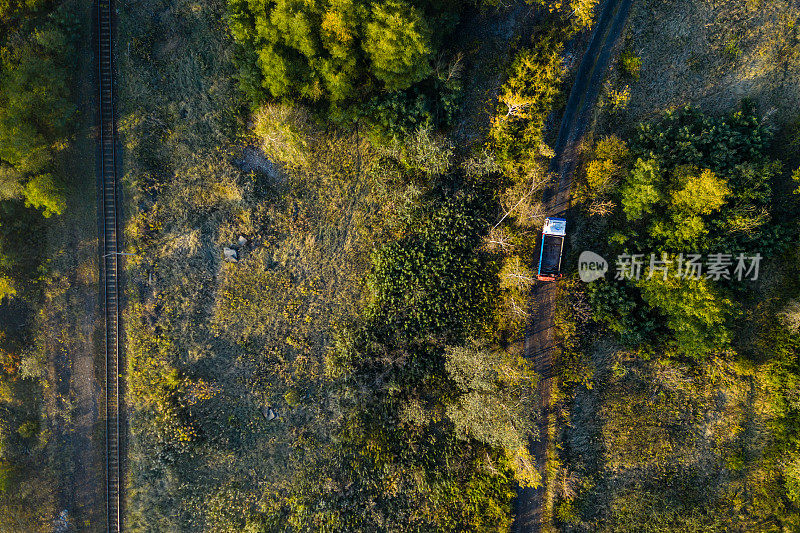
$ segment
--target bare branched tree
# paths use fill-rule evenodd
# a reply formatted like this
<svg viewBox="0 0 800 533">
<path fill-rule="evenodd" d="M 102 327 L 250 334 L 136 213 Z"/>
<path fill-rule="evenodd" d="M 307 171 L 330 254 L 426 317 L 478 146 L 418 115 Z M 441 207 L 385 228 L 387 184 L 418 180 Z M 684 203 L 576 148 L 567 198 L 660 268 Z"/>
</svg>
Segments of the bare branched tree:
<svg viewBox="0 0 800 533">
<path fill-rule="evenodd" d="M 613 201 L 609 200 L 595 200 L 589 205 L 588 210 L 590 216 L 601 216 L 601 217 L 610 215 L 613 211 L 617 205 Z"/>
</svg>

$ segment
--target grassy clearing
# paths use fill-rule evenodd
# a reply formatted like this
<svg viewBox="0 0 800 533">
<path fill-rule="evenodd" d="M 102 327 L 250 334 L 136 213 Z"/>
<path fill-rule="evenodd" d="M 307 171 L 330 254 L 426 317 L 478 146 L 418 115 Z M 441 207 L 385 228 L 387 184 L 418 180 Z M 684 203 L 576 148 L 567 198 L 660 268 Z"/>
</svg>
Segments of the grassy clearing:
<svg viewBox="0 0 800 533">
<path fill-rule="evenodd" d="M 129 217 L 126 232 L 128 251 L 138 254 L 129 261 L 132 305 L 128 313 L 132 402 L 131 528 L 139 530 L 187 528 L 192 530 L 239 531 L 247 514 L 261 507 L 261 497 L 285 490 L 314 453 L 321 453 L 334 417 L 327 402 L 325 359 L 332 349 L 332 332 L 351 317 L 362 294 L 369 251 L 382 234 L 386 208 L 363 169 L 373 157 L 354 134 L 314 134 L 306 166 L 275 172 L 242 172 L 234 163 L 243 159 L 243 147 L 257 140 L 236 138 L 237 97 L 232 76 L 231 47 L 223 25 L 225 3 L 153 2 L 128 5 L 121 14 L 121 41 L 131 45 L 120 51 L 122 118 Z M 223 262 L 223 247 L 237 247 L 239 262 Z M 258 151 L 248 150 L 249 158 L 259 162 Z"/>
<path fill-rule="evenodd" d="M 728 529 L 746 524 L 753 528 L 764 519 L 752 512 L 752 505 L 758 505 L 759 495 L 746 489 L 749 484 L 763 482 L 765 473 L 755 458 L 761 456 L 767 437 L 760 429 L 765 423 L 765 397 L 751 395 L 751 381 L 731 364 L 720 361 L 703 369 L 696 369 L 652 361 L 642 361 L 624 351 L 609 351 L 598 346 L 594 350 L 601 358 L 600 379 L 593 382 L 597 393 L 587 392 L 578 395 L 572 408 L 575 422 L 581 420 L 581 413 L 594 412 L 597 421 L 584 427 L 573 426 L 565 432 L 570 467 L 564 470 L 557 515 L 566 530 L 597 523 L 598 516 L 614 531 L 679 530 Z"/>
<path fill-rule="evenodd" d="M 771 123 L 781 126 L 795 119 L 800 101 L 800 89 L 795 82 L 800 72 L 800 7 L 790 0 L 746 0 L 712 1 L 671 0 L 637 2 L 633 5 L 619 71 L 613 75 L 613 90 L 622 91 L 629 86 L 629 100 L 617 119 L 617 124 L 630 124 L 651 118 L 669 108 L 690 103 L 713 113 L 725 112 L 737 107 L 744 98 L 752 100 Z M 635 58 L 640 58 L 640 67 L 635 69 Z"/>
</svg>

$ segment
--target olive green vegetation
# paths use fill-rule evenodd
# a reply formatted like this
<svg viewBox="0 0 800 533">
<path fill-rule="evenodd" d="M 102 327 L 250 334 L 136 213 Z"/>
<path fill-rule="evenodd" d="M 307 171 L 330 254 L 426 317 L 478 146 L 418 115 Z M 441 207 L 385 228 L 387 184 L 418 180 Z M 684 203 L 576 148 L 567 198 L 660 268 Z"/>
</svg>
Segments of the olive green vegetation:
<svg viewBox="0 0 800 533">
<path fill-rule="evenodd" d="M 797 234 L 792 221 L 773 216 L 772 182 L 781 174 L 782 165 L 770 159 L 766 152 L 771 136 L 751 112 L 740 112 L 721 118 L 710 118 L 691 108 L 668 112 L 661 121 L 642 125 L 630 143 L 630 149 L 618 149 L 600 168 L 607 169 L 618 166 L 620 170 L 610 172 L 608 176 L 621 175 L 617 182 L 598 185 L 596 160 L 588 167 L 587 189 L 592 182 L 588 195 L 595 202 L 609 201 L 619 207 L 603 224 L 611 246 L 601 251 L 612 258 L 624 253 L 647 255 L 640 280 L 617 280 L 589 285 L 589 297 L 597 313 L 608 321 L 609 327 L 634 344 L 653 336 L 677 352 L 696 357 L 730 348 L 731 326 L 738 315 L 734 301 L 741 300 L 742 285 L 735 271 L 740 253 L 750 258 L 758 253 L 767 258 L 780 253 Z M 729 254 L 731 280 L 715 279 L 678 280 L 674 274 L 694 254 Z M 663 271 L 649 272 L 652 253 L 659 261 L 666 260 L 673 269 L 673 275 L 663 276 Z M 600 148 L 605 148 L 611 141 L 601 141 Z"/>
<path fill-rule="evenodd" d="M 60 213 L 66 208 L 60 185 L 52 174 L 56 168 L 55 156 L 67 147 L 76 109 L 69 87 L 71 80 L 69 66 L 75 55 L 73 43 L 81 34 L 80 22 L 67 5 L 41 1 L 21 4 L 16 2 L 0 5 L 0 133 L 0 298 L 16 294 L 19 287 L 30 279 L 38 260 L 30 254 L 17 252 L 25 241 L 24 234 L 36 227 L 34 210 L 40 210 L 45 218 Z"/>
<path fill-rule="evenodd" d="M 562 90 L 561 84 L 565 74 L 561 57 L 564 45 L 564 31 L 556 26 L 552 26 L 535 36 L 533 46 L 519 54 L 514 60 L 508 81 L 503 85 L 499 99 L 503 106 L 493 120 L 490 134 L 493 148 L 501 165 L 508 174 L 521 179 L 540 179 L 543 172 L 541 161 L 551 155 L 551 149 L 545 144 L 543 127 L 555 100 Z"/>
<path fill-rule="evenodd" d="M 46 235 L 50 222 L 43 220 L 66 210 L 59 157 L 69 147 L 75 124 L 76 106 L 71 87 L 74 83 L 71 66 L 75 59 L 75 43 L 86 30 L 72 3 L 48 1 L 0 2 L 0 522 L 4 531 L 19 532 L 44 531 L 49 529 L 56 514 L 56 478 L 52 466 L 52 446 L 44 405 L 46 383 L 36 339 L 36 314 L 43 300 L 42 281 L 47 276 Z"/>
<path fill-rule="evenodd" d="M 305 484 L 262 518 L 262 524 L 289 523 L 298 528 L 368 531 L 382 528 L 435 531 L 505 529 L 509 525 L 514 482 L 538 483 L 533 462 L 524 445 L 533 430 L 523 398 L 532 395 L 536 377 L 518 357 L 486 344 L 491 340 L 489 324 L 498 281 L 491 255 L 480 249 L 492 193 L 483 176 L 467 177 L 457 172 L 432 178 L 430 196 L 420 207 L 401 236 L 374 250 L 367 282 L 367 305 L 337 337 L 337 346 L 329 362 L 334 381 L 331 388 L 341 413 L 329 450 L 330 456 L 308 468 L 307 476 L 330 476 L 328 489 L 309 491 Z M 486 340 L 466 343 L 470 337 Z M 488 369 L 489 360 L 498 364 Z"/>
<path fill-rule="evenodd" d="M 537 27 L 530 44 L 518 52 L 510 67 L 507 80 L 500 89 L 498 110 L 491 122 L 490 143 L 500 165 L 506 174 L 520 182 L 544 183 L 548 160 L 552 155 L 552 148 L 546 144 L 545 122 L 559 102 L 564 91 L 563 82 L 567 73 L 562 58 L 566 43 L 573 37 L 590 26 L 593 20 L 597 0 L 576 0 L 569 2 L 550 2 L 543 0 L 529 0 L 549 10 L 550 14 Z"/>
<path fill-rule="evenodd" d="M 4 7 L 0 13 L 1 46 L 3 51 L 0 66 L 0 174 L 0 198 L 4 201 L 22 198 L 27 206 L 43 209 L 44 216 L 61 213 L 65 203 L 50 175 L 54 156 L 65 147 L 76 108 L 69 89 L 70 78 L 69 67 L 75 53 L 73 43 L 82 30 L 76 16 L 63 5 L 59 7 L 52 2 L 31 2 L 22 7 L 15 4 Z"/>
<path fill-rule="evenodd" d="M 237 43 L 238 77 L 240 88 L 254 106 L 273 99 L 282 99 L 309 104 L 328 119 L 339 123 L 361 120 L 379 136 L 393 136 L 411 131 L 426 122 L 446 125 L 454 116 L 461 87 L 451 68 L 456 56 L 454 50 L 447 50 L 445 44 L 464 12 L 475 6 L 451 0 L 428 0 L 376 2 L 361 0 L 337 0 L 313 2 L 297 2 L 293 0 L 261 1 L 232 0 L 228 2 L 231 33 Z"/>
<path fill-rule="evenodd" d="M 510 524 L 516 484 L 539 484 L 537 469 L 525 445 L 536 430 L 531 408 L 537 377 L 519 356 L 518 345 L 500 341 L 518 336 L 520 324 L 504 315 L 514 304 L 523 317 L 530 277 L 524 265 L 490 242 L 498 204 L 509 183 L 486 149 L 459 156 L 425 101 L 416 119 L 406 106 L 435 85 L 437 48 L 457 21 L 453 7 L 444 3 L 205 3 L 167 1 L 121 6 L 121 38 L 132 45 L 120 52 L 122 133 L 130 218 L 126 225 L 131 303 L 127 311 L 131 416 L 130 528 L 135 531 L 178 529 L 220 531 L 505 530 Z M 352 128 L 339 122 L 336 109 L 347 101 L 328 74 L 357 88 L 347 98 L 393 109 L 394 119 Z M 264 63 L 287 65 L 287 79 L 262 84 Z M 240 73 L 249 67 L 260 81 L 248 88 Z M 223 261 L 224 247 L 236 248 L 239 262 Z M 356 60 L 352 79 L 342 63 L 348 56 Z M 387 49 L 386 39 L 410 54 Z M 252 106 L 252 115 L 239 119 L 239 112 Z M 259 45 L 258 61 L 246 48 Z M 289 14 L 299 27 L 286 26 Z"/>
<path fill-rule="evenodd" d="M 797 438 L 800 409 L 795 395 L 800 373 L 796 299 L 800 294 L 796 263 L 800 253 L 797 197 L 783 193 L 791 188 L 791 153 L 781 152 L 787 163 L 774 159 L 775 136 L 745 103 L 742 111 L 715 118 L 692 108 L 676 109 L 656 120 L 640 125 L 626 142 L 615 136 L 601 138 L 590 152 L 584 181 L 578 187 L 580 234 L 575 249 L 591 249 L 612 260 L 608 279 L 588 285 L 568 283 L 557 322 L 564 343 L 559 362 L 564 397 L 559 410 L 561 424 L 556 525 L 567 531 L 602 528 L 614 531 L 709 531 L 739 529 L 751 531 L 796 530 L 800 525 L 797 467 L 800 449 Z M 681 258 L 693 254 L 732 253 L 731 280 L 708 271 L 695 280 L 675 278 Z M 617 255 L 645 253 L 640 280 L 612 279 Z M 758 281 L 744 271 L 741 282 L 736 271 L 738 254 L 763 256 Z M 650 269 L 650 252 L 660 261 L 662 252 L 671 272 Z"/>
<path fill-rule="evenodd" d="M 503 167 L 494 162 L 487 166 L 479 154 L 452 171 L 440 163 L 445 148 L 426 142 L 426 150 L 418 150 L 420 139 L 430 139 L 430 134 L 419 130 L 400 148 L 388 145 L 389 160 L 378 163 L 383 184 L 419 198 L 394 226 L 400 237 L 374 249 L 365 309 L 339 336 L 337 350 L 331 362 L 332 373 L 340 379 L 340 404 L 346 407 L 333 458 L 313 471 L 337 471 L 336 485 L 359 495 L 359 505 L 335 489 L 299 492 L 291 503 L 264 515 L 264 530 L 283 521 L 308 527 L 360 530 L 507 530 L 510 525 L 511 499 L 515 485 L 539 486 L 543 482 L 526 445 L 536 434 L 535 386 L 539 378 L 519 355 L 518 337 L 528 303 L 523 295 L 532 280 L 519 256 L 530 222 L 517 196 L 516 209 L 501 223 L 496 222 L 495 204 L 513 197 L 539 176 L 521 176 L 512 169 L 523 165 L 545 167 L 545 150 L 540 150 L 540 158 Z M 549 69 L 553 54 L 537 52 L 540 41 L 534 41 L 532 53 L 528 51 L 513 65 L 504 96 L 538 80 L 539 65 L 545 63 L 544 90 L 532 90 L 524 107 L 535 106 L 517 119 L 517 128 L 527 128 L 542 145 L 544 117 L 561 82 L 561 71 Z M 493 141 L 491 158 L 511 162 L 515 155 L 502 154 Z M 557 11 L 550 20 L 563 23 L 565 14 Z M 569 24 L 563 24 L 561 38 L 570 36 Z M 508 300 L 519 302 L 516 317 Z M 514 135 L 506 135 L 504 142 L 515 143 Z M 510 332 L 514 342 L 503 348 Z"/>
</svg>

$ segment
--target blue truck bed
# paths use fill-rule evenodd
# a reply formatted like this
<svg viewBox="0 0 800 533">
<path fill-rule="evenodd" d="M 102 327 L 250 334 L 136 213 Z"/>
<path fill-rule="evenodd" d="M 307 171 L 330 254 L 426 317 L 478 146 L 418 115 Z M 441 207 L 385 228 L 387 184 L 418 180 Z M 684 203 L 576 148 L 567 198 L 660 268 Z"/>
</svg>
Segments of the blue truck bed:
<svg viewBox="0 0 800 533">
<path fill-rule="evenodd" d="M 561 263 L 565 237 L 566 235 L 566 220 L 559 218 L 547 218 L 543 229 L 537 278 L 541 281 L 554 281 L 562 277 L 561 270 Z"/>
</svg>

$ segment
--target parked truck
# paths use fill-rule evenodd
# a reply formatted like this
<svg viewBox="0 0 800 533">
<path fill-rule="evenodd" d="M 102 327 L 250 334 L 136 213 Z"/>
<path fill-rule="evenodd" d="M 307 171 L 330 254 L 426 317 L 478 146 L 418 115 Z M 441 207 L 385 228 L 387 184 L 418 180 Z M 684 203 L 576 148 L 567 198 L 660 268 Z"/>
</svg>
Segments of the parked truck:
<svg viewBox="0 0 800 533">
<path fill-rule="evenodd" d="M 540 256 L 537 279 L 541 281 L 556 281 L 562 277 L 561 270 L 561 263 L 566 233 L 566 220 L 561 218 L 546 218 L 542 234 Z"/>
</svg>

